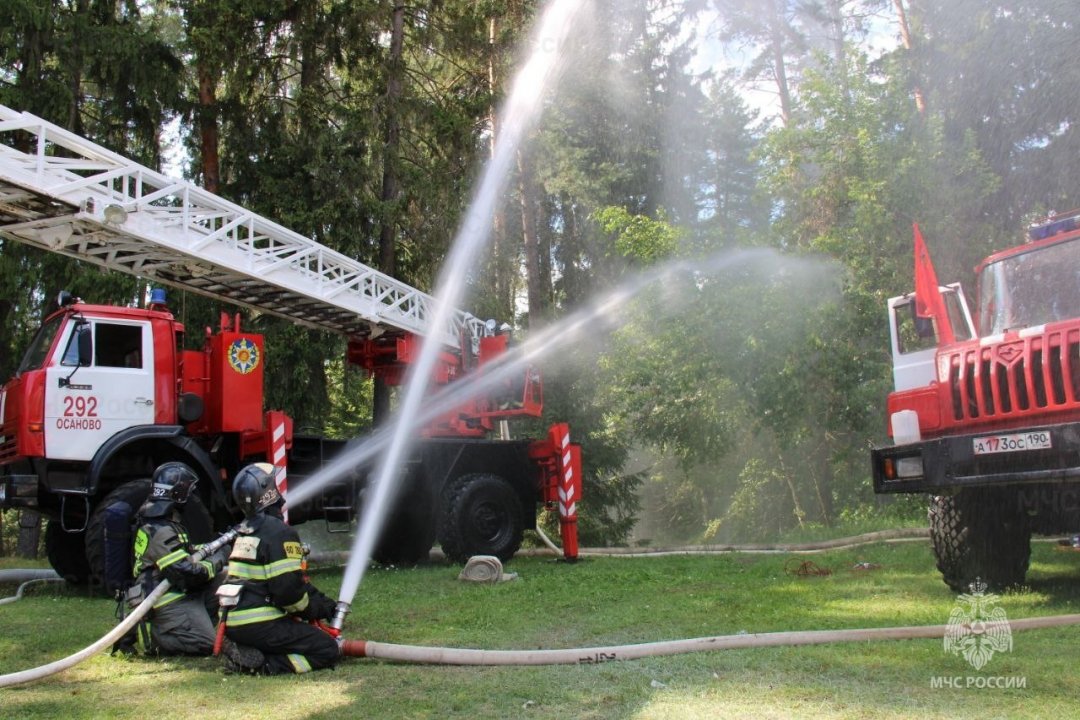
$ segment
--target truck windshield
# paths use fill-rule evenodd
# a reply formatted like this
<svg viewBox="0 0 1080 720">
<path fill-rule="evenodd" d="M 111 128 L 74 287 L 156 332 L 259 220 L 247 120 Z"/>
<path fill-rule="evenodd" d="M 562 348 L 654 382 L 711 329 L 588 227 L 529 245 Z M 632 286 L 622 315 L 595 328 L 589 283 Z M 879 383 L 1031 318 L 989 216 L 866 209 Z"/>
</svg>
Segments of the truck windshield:
<svg viewBox="0 0 1080 720">
<path fill-rule="evenodd" d="M 979 327 L 981 336 L 985 336 L 1051 322 L 1080 317 L 1080 238 L 1015 255 L 987 265 L 979 278 Z"/>
<path fill-rule="evenodd" d="M 49 320 L 41 326 L 24 356 L 17 370 L 17 374 L 41 368 L 46 359 L 54 338 L 61 327 L 65 317 L 64 315 L 58 315 Z"/>
</svg>

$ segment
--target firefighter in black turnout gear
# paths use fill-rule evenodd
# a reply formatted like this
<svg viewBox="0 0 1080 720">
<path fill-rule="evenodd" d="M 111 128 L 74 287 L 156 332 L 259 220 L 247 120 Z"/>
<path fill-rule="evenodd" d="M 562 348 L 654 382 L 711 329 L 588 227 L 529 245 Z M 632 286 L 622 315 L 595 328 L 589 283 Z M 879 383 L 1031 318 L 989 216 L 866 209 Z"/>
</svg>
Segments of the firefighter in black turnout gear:
<svg viewBox="0 0 1080 720">
<path fill-rule="evenodd" d="M 198 477 L 191 468 L 180 462 L 167 462 L 158 467 L 153 474 L 150 496 L 137 512 L 134 546 L 134 566 L 135 584 L 129 594 L 129 604 L 137 604 L 164 579 L 170 580 L 170 587 L 149 613 L 150 643 L 142 632 L 144 649 L 163 654 L 208 655 L 213 651 L 217 605 L 215 593 L 217 576 L 226 563 L 223 550 L 196 564 L 188 558 L 196 549 L 189 541 L 187 531 L 180 521 L 180 514 L 196 486 Z"/>
<path fill-rule="evenodd" d="M 243 467 L 233 482 L 233 496 L 246 518 L 233 545 L 228 567 L 228 579 L 222 589 L 222 596 L 238 592 L 237 602 L 225 615 L 227 641 L 224 646 L 223 658 L 227 671 L 257 674 L 301 673 L 334 666 L 341 656 L 337 639 L 306 621 L 331 619 L 336 604 L 306 580 L 302 570 L 303 548 L 297 532 L 282 520 L 283 499 L 275 487 L 275 467 L 265 462 Z"/>
</svg>

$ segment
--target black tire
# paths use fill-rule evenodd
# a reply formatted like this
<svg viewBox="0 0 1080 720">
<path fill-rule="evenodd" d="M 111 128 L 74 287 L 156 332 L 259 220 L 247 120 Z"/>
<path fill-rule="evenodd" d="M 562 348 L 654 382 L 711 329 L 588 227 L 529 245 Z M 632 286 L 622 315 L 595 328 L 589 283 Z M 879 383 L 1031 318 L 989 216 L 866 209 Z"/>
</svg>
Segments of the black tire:
<svg viewBox="0 0 1080 720">
<path fill-rule="evenodd" d="M 454 562 L 464 562 L 474 555 L 494 555 L 504 562 L 509 561 L 520 547 L 524 532 L 521 501 L 511 485 L 500 477 L 488 474 L 470 474 L 458 478 L 445 491 L 439 535 L 439 541 L 446 556 Z"/>
<path fill-rule="evenodd" d="M 973 582 L 985 583 L 990 590 L 998 591 L 1023 584 L 1029 566 L 1031 526 L 1026 514 L 1021 510 L 1014 492 L 982 489 L 967 489 L 950 496 L 932 496 L 929 508 L 930 536 L 938 567 L 946 584 L 957 593 L 971 592 Z"/>
<path fill-rule="evenodd" d="M 126 502 L 131 508 L 130 520 L 133 524 L 135 514 L 149 495 L 151 484 L 151 479 L 139 479 L 122 484 L 113 490 L 94 508 L 86 531 L 85 552 L 90 578 L 96 583 L 104 587 L 105 573 L 105 511 L 112 505 L 118 502 Z M 215 538 L 211 516 L 205 505 L 198 496 L 193 495 L 184 506 L 180 520 L 187 530 L 189 538 L 193 543 L 204 543 Z"/>
<path fill-rule="evenodd" d="M 45 530 L 45 544 L 46 554 L 52 568 L 69 583 L 75 585 L 85 585 L 90 579 L 90 570 L 85 551 L 85 531 L 70 533 L 63 530 L 59 520 L 49 520 Z"/>
</svg>

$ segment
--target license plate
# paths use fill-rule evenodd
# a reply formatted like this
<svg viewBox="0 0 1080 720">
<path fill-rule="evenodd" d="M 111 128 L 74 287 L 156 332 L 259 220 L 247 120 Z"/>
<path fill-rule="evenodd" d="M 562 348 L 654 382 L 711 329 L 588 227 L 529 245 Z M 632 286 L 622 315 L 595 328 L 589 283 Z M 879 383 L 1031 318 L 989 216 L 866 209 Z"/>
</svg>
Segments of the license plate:
<svg viewBox="0 0 1080 720">
<path fill-rule="evenodd" d="M 1003 453 L 1043 449 L 1048 449 L 1052 447 L 1051 435 L 1047 430 L 1034 432 L 998 435 L 975 438 L 973 442 L 975 455 Z"/>
</svg>

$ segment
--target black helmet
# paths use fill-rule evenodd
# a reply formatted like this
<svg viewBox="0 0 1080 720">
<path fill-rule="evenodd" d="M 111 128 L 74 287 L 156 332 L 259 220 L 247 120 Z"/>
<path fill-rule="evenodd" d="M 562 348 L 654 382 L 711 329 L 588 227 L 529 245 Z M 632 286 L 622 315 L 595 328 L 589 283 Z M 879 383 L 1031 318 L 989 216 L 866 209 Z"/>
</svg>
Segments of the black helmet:
<svg viewBox="0 0 1080 720">
<path fill-rule="evenodd" d="M 187 502 L 199 479 L 195 472 L 183 462 L 165 462 L 157 468 L 153 475 L 150 495 L 138 512 L 145 517 L 160 517 L 169 514 L 175 506 L 182 506 Z"/>
<path fill-rule="evenodd" d="M 277 489 L 275 480 L 276 468 L 268 463 L 256 463 L 247 466 L 240 470 L 233 482 L 232 490 L 234 499 L 246 518 L 250 518 L 283 500 Z"/>
</svg>

